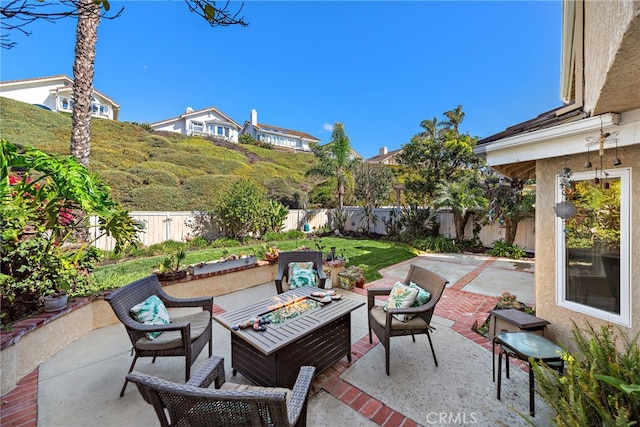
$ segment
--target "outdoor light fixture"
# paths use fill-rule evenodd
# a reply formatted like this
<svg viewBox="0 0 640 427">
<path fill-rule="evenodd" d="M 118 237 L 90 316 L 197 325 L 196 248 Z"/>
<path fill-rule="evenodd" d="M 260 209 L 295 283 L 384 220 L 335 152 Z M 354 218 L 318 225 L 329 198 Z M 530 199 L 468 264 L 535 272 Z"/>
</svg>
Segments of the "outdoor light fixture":
<svg viewBox="0 0 640 427">
<path fill-rule="evenodd" d="M 599 169 L 596 165 L 595 173 L 594 184 L 599 185 L 602 177 L 604 180 L 604 188 L 609 189 L 609 184 L 607 180 L 608 175 L 603 168 L 603 160 L 605 144 L 615 143 L 615 157 L 612 162 L 613 166 L 620 166 L 622 163 L 617 154 L 617 144 L 619 139 L 617 137 L 619 133 L 618 131 L 612 132 L 603 132 L 602 123 L 601 121 L 600 135 L 597 137 L 586 137 L 587 143 L 586 145 L 587 149 L 587 160 L 585 164 L 585 168 L 590 169 L 592 166 L 589 156 L 591 146 L 597 146 L 600 162 Z"/>
<path fill-rule="evenodd" d="M 555 215 L 564 220 L 569 219 L 575 216 L 577 209 L 573 202 L 570 199 L 574 190 L 573 182 L 571 178 L 572 174 L 571 169 L 565 166 L 558 174 L 560 178 L 560 185 L 562 189 L 562 193 L 565 197 L 565 201 L 556 204 L 554 207 Z"/>
</svg>

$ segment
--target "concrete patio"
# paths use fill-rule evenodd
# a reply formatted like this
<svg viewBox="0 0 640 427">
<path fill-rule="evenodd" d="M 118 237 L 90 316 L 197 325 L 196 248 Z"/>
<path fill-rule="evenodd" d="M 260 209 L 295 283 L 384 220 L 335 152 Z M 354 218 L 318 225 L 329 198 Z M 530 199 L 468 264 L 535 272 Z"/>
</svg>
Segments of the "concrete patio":
<svg viewBox="0 0 640 427">
<path fill-rule="evenodd" d="M 384 375 L 384 348 L 376 341 L 369 345 L 365 305 L 352 313 L 352 364 L 344 358 L 315 379 L 308 409 L 308 426 L 367 426 L 460 425 L 473 424 L 481 426 L 520 426 L 531 425 L 520 415 L 528 412 L 528 376 L 522 369 L 511 369 L 511 378 L 503 380 L 502 401 L 496 400 L 496 386 L 491 377 L 491 346 L 489 340 L 469 330 L 474 321 L 484 321 L 501 293 L 508 290 L 524 302 L 533 302 L 533 262 L 505 260 L 472 255 L 443 255 L 430 254 L 382 270 L 383 278 L 367 286 L 391 285 L 405 276 L 411 263 L 417 263 L 438 272 L 449 279 L 450 283 L 437 308 L 433 324 L 437 329 L 432 335 L 439 366 L 435 367 L 425 336 L 418 336 L 414 344 L 410 337 L 392 338 L 391 376 Z M 144 402 L 134 386 L 129 385 L 123 399 L 117 396 L 131 359 L 130 344 L 122 326 L 118 324 L 95 330 L 70 345 L 40 366 L 37 373 L 37 426 L 95 426 L 158 425 L 157 419 L 151 407 Z M 231 310 L 276 295 L 273 282 L 214 298 L 216 312 Z M 153 365 L 150 359 L 139 359 L 136 370 L 183 383 L 183 358 L 159 358 Z M 214 354 L 224 357 L 228 382 L 247 382 L 241 375 L 231 376 L 230 333 L 214 321 Z M 542 400 L 536 398 L 536 417 L 529 420 L 533 425 L 548 426 L 553 413 Z M 356 288 L 355 292 L 339 290 L 346 297 L 365 301 L 365 292 Z M 10 422 L 3 407 L 3 425 L 29 425 Z M 198 368 L 208 356 L 204 350 L 193 369 Z"/>
</svg>

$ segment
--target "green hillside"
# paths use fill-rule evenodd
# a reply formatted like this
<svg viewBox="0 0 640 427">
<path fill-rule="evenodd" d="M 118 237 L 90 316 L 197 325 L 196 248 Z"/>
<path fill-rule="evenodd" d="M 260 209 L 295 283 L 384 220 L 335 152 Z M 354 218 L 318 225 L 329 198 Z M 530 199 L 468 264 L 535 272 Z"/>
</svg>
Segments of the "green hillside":
<svg viewBox="0 0 640 427">
<path fill-rule="evenodd" d="M 296 192 L 308 193 L 312 183 L 303 175 L 316 162 L 313 154 L 287 153 L 246 145 L 235 144 L 165 132 L 153 133 L 135 124 L 93 118 L 92 127 L 90 169 L 100 175 L 111 188 L 113 197 L 129 210 L 203 210 L 211 208 L 215 195 L 240 177 L 253 179 L 267 188 L 271 196 L 280 199 L 293 199 Z M 71 119 L 70 115 L 48 111 L 23 103 L 0 97 L 0 136 L 17 145 L 31 145 L 49 153 L 69 154 Z"/>
</svg>

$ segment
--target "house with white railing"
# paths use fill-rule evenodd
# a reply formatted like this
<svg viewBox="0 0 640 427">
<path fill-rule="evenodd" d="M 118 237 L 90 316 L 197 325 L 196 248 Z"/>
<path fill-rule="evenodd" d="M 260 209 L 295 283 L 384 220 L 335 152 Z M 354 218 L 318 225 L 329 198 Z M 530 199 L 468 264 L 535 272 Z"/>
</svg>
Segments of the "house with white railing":
<svg viewBox="0 0 640 427">
<path fill-rule="evenodd" d="M 310 144 L 316 144 L 320 142 L 319 139 L 307 133 L 262 123 L 258 123 L 257 116 L 257 112 L 254 108 L 250 114 L 250 120 L 244 123 L 241 134 L 249 134 L 255 140 L 262 143 L 270 144 L 277 149 L 283 149 L 289 151 L 300 151 L 311 152 Z"/>
<path fill-rule="evenodd" d="M 37 106 L 52 111 L 72 113 L 73 104 L 73 80 L 65 74 L 52 76 L 0 82 L 0 96 Z M 114 120 L 118 120 L 120 106 L 113 99 L 94 89 L 91 97 L 92 117 L 103 118 Z"/>
<path fill-rule="evenodd" d="M 237 143 L 240 129 L 240 125 L 215 107 L 211 107 L 199 110 L 195 110 L 191 107 L 187 107 L 184 113 L 176 117 L 170 118 L 149 124 L 156 131 L 168 131 L 190 136 L 195 135 L 216 137 L 227 141 Z"/>
</svg>

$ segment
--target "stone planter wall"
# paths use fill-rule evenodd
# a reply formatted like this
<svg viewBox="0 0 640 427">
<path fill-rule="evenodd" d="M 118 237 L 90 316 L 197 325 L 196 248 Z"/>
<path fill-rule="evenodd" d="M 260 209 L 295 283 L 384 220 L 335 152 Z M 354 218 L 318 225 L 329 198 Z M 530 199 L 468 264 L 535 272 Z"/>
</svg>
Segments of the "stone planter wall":
<svg viewBox="0 0 640 427">
<path fill-rule="evenodd" d="M 43 313 L 15 324 L 12 332 L 2 332 L 0 357 L 1 389 L 3 395 L 13 390 L 19 380 L 37 368 L 39 364 L 51 357 L 71 343 L 95 329 L 118 323 L 117 319 L 108 303 L 102 299 L 78 298 L 61 311 L 53 313 Z M 277 265 L 259 263 L 248 267 L 196 276 L 189 276 L 177 282 L 163 283 L 164 290 L 170 295 L 182 298 L 222 295 L 273 281 L 277 270 Z"/>
</svg>

